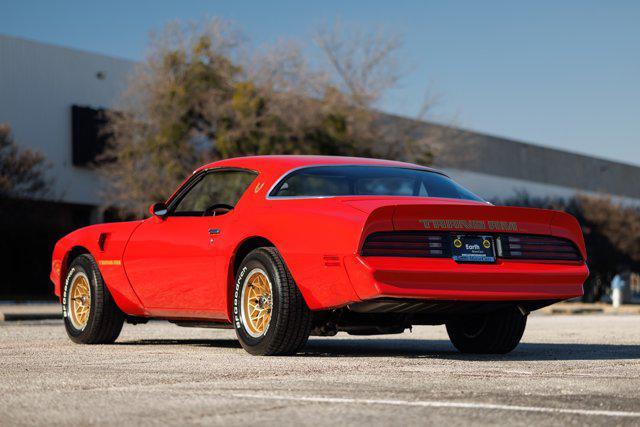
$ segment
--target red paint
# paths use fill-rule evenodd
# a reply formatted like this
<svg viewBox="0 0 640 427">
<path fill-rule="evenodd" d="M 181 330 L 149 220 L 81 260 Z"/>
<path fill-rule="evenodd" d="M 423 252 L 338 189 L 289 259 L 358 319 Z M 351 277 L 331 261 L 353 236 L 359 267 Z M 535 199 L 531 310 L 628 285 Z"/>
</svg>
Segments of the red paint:
<svg viewBox="0 0 640 427">
<path fill-rule="evenodd" d="M 225 311 L 218 296 L 224 291 L 224 286 L 219 289 L 216 285 L 221 281 L 218 275 L 220 260 L 215 255 L 217 248 L 210 241 L 208 230 L 227 218 L 223 216 L 217 218 L 211 217 L 169 217 L 162 221 L 155 218 L 144 222 L 133 232 L 123 258 L 124 268 L 143 305 L 152 316 L 163 316 L 169 310 L 187 311 L 213 317 L 220 317 Z"/>
<path fill-rule="evenodd" d="M 250 169 L 259 173 L 231 213 L 215 217 L 168 217 L 163 220 L 153 217 L 142 221 L 102 224 L 84 228 L 67 235 L 56 244 L 53 255 L 51 277 L 58 297 L 68 266 L 68 256 L 74 248 L 91 253 L 96 260 L 121 260 L 120 265 L 99 265 L 104 278 L 119 307 L 130 315 L 170 318 L 198 318 L 228 321 L 235 254 L 242 243 L 256 236 L 268 240 L 279 250 L 310 308 L 315 309 L 335 308 L 366 299 L 382 296 L 453 300 L 496 300 L 565 299 L 581 295 L 588 270 L 585 262 L 568 262 L 499 260 L 496 264 L 459 264 L 450 259 L 398 258 L 394 257 L 360 257 L 359 250 L 369 232 L 395 230 L 424 230 L 421 219 L 503 221 L 518 222 L 518 233 L 552 235 L 572 240 L 586 259 L 584 240 L 576 220 L 566 213 L 534 209 L 497 207 L 474 201 L 430 198 L 368 196 L 296 199 L 267 199 L 267 193 L 282 175 L 294 168 L 307 165 L 362 164 L 420 168 L 406 163 L 370 159 L 312 156 L 259 156 L 223 160 L 202 167 L 197 171 L 223 167 Z M 102 252 L 98 246 L 101 233 L 109 233 Z M 210 235 L 208 229 L 220 229 L 220 235 Z"/>
</svg>

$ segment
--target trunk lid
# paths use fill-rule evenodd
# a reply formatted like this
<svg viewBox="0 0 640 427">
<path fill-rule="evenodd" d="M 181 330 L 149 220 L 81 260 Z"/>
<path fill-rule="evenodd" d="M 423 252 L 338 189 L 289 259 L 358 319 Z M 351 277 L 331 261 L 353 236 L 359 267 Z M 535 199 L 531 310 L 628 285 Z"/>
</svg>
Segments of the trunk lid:
<svg viewBox="0 0 640 427">
<path fill-rule="evenodd" d="M 399 205 L 395 207 L 392 217 L 392 222 L 394 230 L 448 230 L 498 233 L 503 232 L 533 234 L 551 234 L 550 227 L 554 212 L 548 210 L 480 205 L 429 204 L 431 205 Z"/>
<path fill-rule="evenodd" d="M 347 204 L 368 214 L 368 219 L 363 230 L 363 237 L 373 232 L 388 230 L 406 231 L 411 230 L 456 231 L 475 233 L 506 233 L 541 235 L 563 237 L 576 243 L 586 259 L 586 254 L 582 232 L 575 218 L 563 212 L 542 209 L 496 206 L 485 203 L 465 200 L 429 198 L 420 199 L 414 198 L 390 197 L 388 198 L 367 198 L 344 200 Z"/>
</svg>

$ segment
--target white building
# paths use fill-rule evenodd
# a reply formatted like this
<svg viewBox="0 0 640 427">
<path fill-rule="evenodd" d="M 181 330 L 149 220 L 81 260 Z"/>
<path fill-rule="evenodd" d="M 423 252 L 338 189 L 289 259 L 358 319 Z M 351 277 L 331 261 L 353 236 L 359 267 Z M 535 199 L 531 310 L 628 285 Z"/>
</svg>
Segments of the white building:
<svg viewBox="0 0 640 427">
<path fill-rule="evenodd" d="M 51 165 L 51 176 L 55 178 L 55 187 L 52 196 L 67 202 L 96 205 L 100 204 L 99 184 L 96 173 L 85 167 L 74 166 L 72 160 L 72 105 L 100 108 L 111 107 L 125 86 L 127 76 L 133 69 L 135 63 L 127 60 L 0 35 L 0 123 L 10 123 L 15 140 L 20 146 L 38 150 L 46 156 Z"/>
<path fill-rule="evenodd" d="M 132 61 L 6 36 L 0 36 L 0 123 L 10 123 L 16 141 L 22 146 L 39 150 L 46 155 L 51 164 L 51 174 L 55 179 L 54 198 L 69 203 L 97 206 L 101 204 L 100 187 L 96 173 L 83 165 L 73 165 L 72 107 L 111 108 L 115 103 L 135 65 Z M 488 199 L 511 197 L 522 190 L 534 196 L 554 196 L 569 197 L 577 192 L 607 194 L 632 203 L 640 204 L 640 186 L 628 182 L 640 182 L 640 168 L 633 166 L 495 137 L 469 132 L 472 150 L 478 154 L 464 160 L 456 160 L 455 151 L 466 149 L 454 144 L 450 149 L 454 152 L 444 164 L 435 164 L 450 173 L 454 178 L 473 191 Z M 85 141 L 75 141 L 77 146 Z"/>
</svg>

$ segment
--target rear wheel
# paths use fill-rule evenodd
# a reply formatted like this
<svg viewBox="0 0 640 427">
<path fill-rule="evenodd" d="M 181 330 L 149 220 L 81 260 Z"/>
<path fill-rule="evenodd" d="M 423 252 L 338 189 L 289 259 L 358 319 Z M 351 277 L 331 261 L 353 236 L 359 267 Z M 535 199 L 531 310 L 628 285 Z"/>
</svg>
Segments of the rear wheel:
<svg viewBox="0 0 640 427">
<path fill-rule="evenodd" d="M 297 353 L 306 343 L 311 329 L 311 313 L 286 266 L 276 249 L 272 247 L 263 247 L 250 252 L 241 263 L 236 278 L 233 302 L 233 321 L 237 336 L 243 348 L 250 353 L 256 355 L 285 355 Z"/>
<path fill-rule="evenodd" d="M 483 354 L 505 354 L 510 352 L 518 345 L 526 327 L 526 317 L 515 307 L 480 316 L 467 317 L 446 324 L 447 332 L 453 345 L 462 353 Z"/>
<path fill-rule="evenodd" d="M 73 342 L 87 344 L 101 344 L 114 342 L 120 333 L 124 322 L 124 315 L 115 303 L 103 280 L 100 272 L 93 258 L 86 253 L 75 258 L 71 263 L 65 282 L 62 302 L 65 327 L 68 335 Z"/>
</svg>

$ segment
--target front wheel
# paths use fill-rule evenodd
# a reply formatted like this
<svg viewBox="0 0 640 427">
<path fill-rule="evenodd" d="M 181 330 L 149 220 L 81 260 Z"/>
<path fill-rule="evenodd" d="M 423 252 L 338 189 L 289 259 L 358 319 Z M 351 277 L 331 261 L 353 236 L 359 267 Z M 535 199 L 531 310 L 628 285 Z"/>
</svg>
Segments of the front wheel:
<svg viewBox="0 0 640 427">
<path fill-rule="evenodd" d="M 285 264 L 276 249 L 272 247 L 263 247 L 250 252 L 241 263 L 236 276 L 233 303 L 233 321 L 236 334 L 243 348 L 248 352 L 255 355 L 284 355 L 293 354 L 300 350 L 307 342 L 311 327 L 311 313 Z"/>
<path fill-rule="evenodd" d="M 73 342 L 87 344 L 104 344 L 114 342 L 120 333 L 123 326 L 125 316 L 115 303 L 103 280 L 100 272 L 92 256 L 84 254 L 75 258 L 71 263 L 65 282 L 62 302 L 65 328 L 69 337 Z"/>
<path fill-rule="evenodd" d="M 466 317 L 446 324 L 446 329 L 452 343 L 460 352 L 475 354 L 506 354 L 513 350 L 519 343 L 525 329 L 527 317 L 515 307 L 507 309 L 481 316 Z"/>
</svg>

